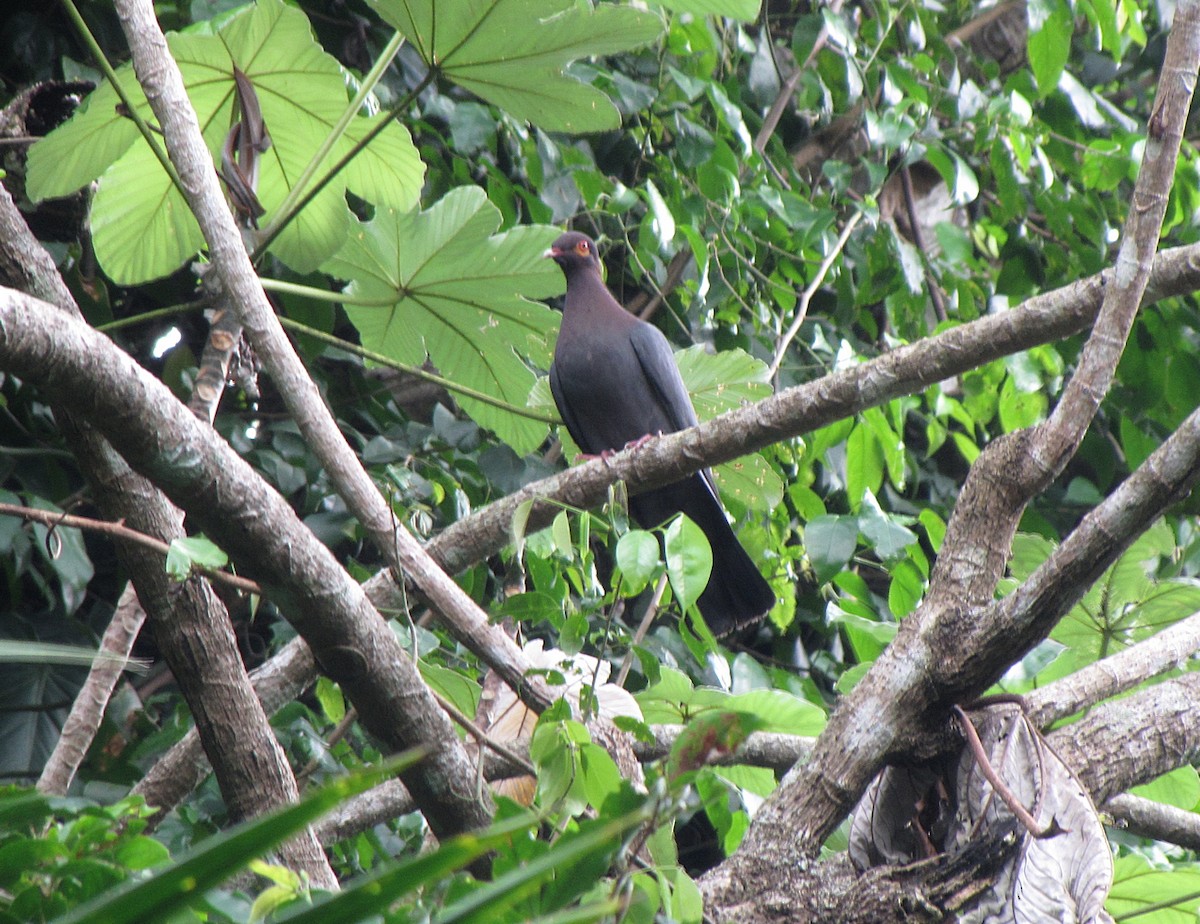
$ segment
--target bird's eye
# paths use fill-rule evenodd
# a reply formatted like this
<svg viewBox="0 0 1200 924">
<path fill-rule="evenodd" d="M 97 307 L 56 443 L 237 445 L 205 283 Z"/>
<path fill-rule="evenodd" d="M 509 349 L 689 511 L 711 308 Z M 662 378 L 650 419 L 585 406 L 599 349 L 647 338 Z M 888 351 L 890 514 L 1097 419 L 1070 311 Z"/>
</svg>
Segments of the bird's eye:
<svg viewBox="0 0 1200 924">
<path fill-rule="evenodd" d="M 580 241 L 577 245 L 576 249 L 579 254 L 583 255 L 587 255 L 589 251 L 590 247 L 589 242 L 585 241 Z"/>
</svg>

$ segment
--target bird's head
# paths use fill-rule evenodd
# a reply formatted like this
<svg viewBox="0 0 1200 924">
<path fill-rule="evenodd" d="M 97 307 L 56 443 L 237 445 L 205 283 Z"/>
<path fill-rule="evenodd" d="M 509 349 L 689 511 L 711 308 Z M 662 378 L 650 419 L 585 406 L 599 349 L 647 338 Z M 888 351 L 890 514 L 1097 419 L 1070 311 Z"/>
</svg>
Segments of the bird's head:
<svg viewBox="0 0 1200 924">
<path fill-rule="evenodd" d="M 586 235 L 578 232 L 567 232 L 559 237 L 543 255 L 554 260 L 569 277 L 578 270 L 590 268 L 600 274 L 600 263 L 595 242 Z"/>
</svg>

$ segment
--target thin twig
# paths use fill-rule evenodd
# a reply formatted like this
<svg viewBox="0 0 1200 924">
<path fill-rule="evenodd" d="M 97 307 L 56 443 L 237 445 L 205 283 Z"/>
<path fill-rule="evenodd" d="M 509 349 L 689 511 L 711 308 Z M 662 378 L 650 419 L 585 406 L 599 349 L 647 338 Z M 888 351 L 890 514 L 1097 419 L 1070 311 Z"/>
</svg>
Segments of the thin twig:
<svg viewBox="0 0 1200 924">
<path fill-rule="evenodd" d="M 801 295 L 792 323 L 777 343 L 776 352 L 769 369 L 769 376 L 773 378 L 777 376 L 783 358 L 791 342 L 797 334 L 806 317 L 812 298 L 822 284 L 832 265 L 844 248 L 852 232 L 862 218 L 864 214 L 860 211 L 854 213 L 847 222 L 837 240 L 818 268 L 817 272 Z"/>
<path fill-rule="evenodd" d="M 0 515 L 9 515 L 40 523 L 52 529 L 62 526 L 87 530 L 108 535 L 147 547 L 165 556 L 170 552 L 169 544 L 125 526 L 122 522 L 115 522 L 100 520 L 0 502 Z M 262 595 L 263 591 L 256 582 L 230 573 L 193 563 L 192 570 L 212 579 L 220 581 L 243 592 Z"/>
<path fill-rule="evenodd" d="M 961 707 L 954 705 L 952 709 L 969 747 L 981 772 L 996 793 L 1033 838 L 1038 839 L 1045 839 L 1065 832 L 1054 818 L 1043 828 L 998 775 L 991 763 L 973 724 Z"/>
<path fill-rule="evenodd" d="M 508 747 L 490 737 L 469 717 L 436 690 L 430 688 L 434 697 L 450 718 L 471 734 L 480 745 L 494 751 L 525 771 L 529 775 L 536 776 L 537 771 L 533 764 L 527 759 Z"/>
<path fill-rule="evenodd" d="M 651 624 L 657 613 L 667 582 L 667 576 L 665 572 L 659 579 L 647 609 L 632 638 L 629 648 L 615 682 L 617 686 L 623 687 L 631 669 L 634 656 L 634 649 L 644 638 Z"/>
</svg>

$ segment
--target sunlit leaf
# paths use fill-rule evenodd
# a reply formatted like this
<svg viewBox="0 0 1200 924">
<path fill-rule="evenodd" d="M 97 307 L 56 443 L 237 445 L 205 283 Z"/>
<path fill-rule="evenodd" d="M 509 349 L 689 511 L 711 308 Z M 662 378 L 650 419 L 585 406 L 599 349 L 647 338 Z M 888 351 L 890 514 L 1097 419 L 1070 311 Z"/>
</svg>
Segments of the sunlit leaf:
<svg viewBox="0 0 1200 924">
<path fill-rule="evenodd" d="M 254 86 L 272 143 L 261 159 L 257 196 L 267 211 L 260 224 L 268 221 L 348 104 L 345 75 L 339 64 L 315 42 L 308 19 L 301 11 L 278 0 L 263 0 L 224 20 L 216 33 L 172 33 L 168 38 L 210 151 L 217 154 L 233 119 L 234 67 L 240 69 Z M 115 92 L 102 86 L 75 117 L 30 149 L 29 189 L 38 198 L 63 195 L 98 177 L 100 181 L 92 206 L 92 232 L 97 256 L 108 275 L 120 283 L 137 283 L 171 273 L 203 246 L 198 226 L 162 168 L 131 122 L 117 112 Z M 333 254 L 344 240 L 353 220 L 343 196 L 347 188 L 377 204 L 405 210 L 415 205 L 425 171 L 405 128 L 392 124 L 307 206 L 274 242 L 270 250 L 298 271 L 310 271 Z M 356 118 L 322 164 L 327 169 L 373 126 L 382 116 Z M 141 115 L 151 122 L 155 120 L 128 67 L 119 72 Z"/>
<path fill-rule="evenodd" d="M 457 383 L 514 406 L 523 407 L 536 378 L 525 358 L 542 367 L 550 365 L 550 339 L 559 322 L 556 313 L 531 300 L 561 293 L 565 284 L 560 270 L 541 255 L 560 231 L 545 226 L 523 226 L 496 236 L 502 216 L 477 187 L 459 187 L 425 212 L 405 213 L 380 208 L 373 220 L 360 225 L 335 258 L 324 264 L 325 271 L 348 280 L 346 313 L 359 331 L 364 346 L 404 363 L 421 366 L 428 355 L 441 374 Z M 478 424 L 494 431 L 521 455 L 535 448 L 546 437 L 547 425 L 463 394 L 456 398 Z"/>
<path fill-rule="evenodd" d="M 665 543 L 667 572 L 672 589 L 684 610 L 692 606 L 706 587 L 711 573 L 713 561 L 712 550 L 702 530 L 688 517 L 681 515 L 670 521 L 665 531 Z"/>
<path fill-rule="evenodd" d="M 590 132 L 614 129 L 620 125 L 620 115 L 604 93 L 567 75 L 565 68 L 573 60 L 625 51 L 654 41 L 663 28 L 659 16 L 629 7 L 605 3 L 593 8 L 566 0 L 486 0 L 474 3 L 447 3 L 440 0 L 368 0 L 379 15 L 406 36 L 428 65 L 435 67 L 451 81 L 519 118 L 551 131 Z"/>
</svg>

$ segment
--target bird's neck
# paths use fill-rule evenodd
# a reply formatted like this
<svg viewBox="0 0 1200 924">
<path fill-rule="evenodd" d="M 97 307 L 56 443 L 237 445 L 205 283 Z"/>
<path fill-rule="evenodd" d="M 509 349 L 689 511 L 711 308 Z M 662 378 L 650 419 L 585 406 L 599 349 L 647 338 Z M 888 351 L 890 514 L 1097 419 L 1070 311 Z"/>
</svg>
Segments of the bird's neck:
<svg viewBox="0 0 1200 924">
<path fill-rule="evenodd" d="M 602 317 L 618 321 L 624 320 L 632 322 L 637 319 L 617 302 L 597 272 L 585 269 L 576 273 L 569 281 L 568 288 L 564 304 L 564 321 L 573 317 L 598 319 Z"/>
</svg>

